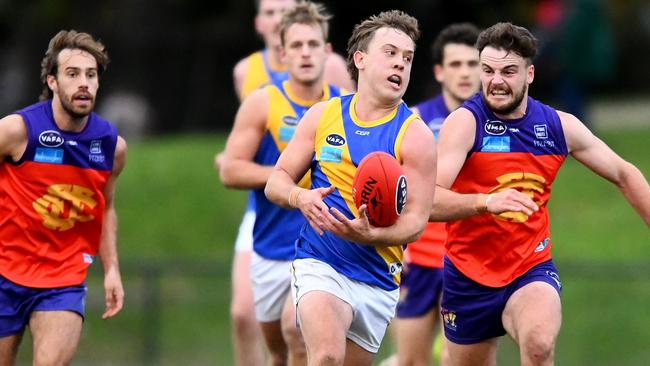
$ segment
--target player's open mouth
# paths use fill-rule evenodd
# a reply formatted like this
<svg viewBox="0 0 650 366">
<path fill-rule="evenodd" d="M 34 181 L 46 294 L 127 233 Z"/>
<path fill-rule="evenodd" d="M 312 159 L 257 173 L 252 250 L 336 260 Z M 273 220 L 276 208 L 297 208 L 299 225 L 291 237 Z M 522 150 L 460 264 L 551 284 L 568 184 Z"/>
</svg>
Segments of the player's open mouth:
<svg viewBox="0 0 650 366">
<path fill-rule="evenodd" d="M 388 77 L 388 81 L 394 84 L 398 87 L 401 85 L 402 80 L 400 76 L 396 75 L 392 75 Z"/>
</svg>

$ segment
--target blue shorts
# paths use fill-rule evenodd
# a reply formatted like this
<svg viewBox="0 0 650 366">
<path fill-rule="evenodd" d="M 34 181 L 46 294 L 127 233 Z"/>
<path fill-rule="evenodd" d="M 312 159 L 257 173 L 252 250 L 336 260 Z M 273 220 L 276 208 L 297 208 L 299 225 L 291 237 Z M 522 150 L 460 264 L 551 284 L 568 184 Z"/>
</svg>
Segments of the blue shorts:
<svg viewBox="0 0 650 366">
<path fill-rule="evenodd" d="M 506 286 L 498 288 L 484 286 L 470 279 L 463 274 L 445 257 L 444 266 L 444 282 L 441 314 L 443 319 L 446 338 L 457 344 L 473 344 L 489 339 L 505 335 L 506 333 L 502 323 L 502 314 L 509 298 L 515 291 L 529 283 L 539 281 L 547 283 L 554 287 L 560 295 L 561 289 L 561 284 L 559 276 L 552 260 L 538 264 Z"/>
<path fill-rule="evenodd" d="M 396 316 L 399 318 L 410 318 L 423 316 L 431 310 L 437 308 L 442 289 L 443 275 L 443 269 L 427 267 L 410 263 L 408 266 L 408 270 L 402 274 L 402 280 L 400 286 L 400 298 L 397 307 Z"/>
<path fill-rule="evenodd" d="M 28 323 L 32 312 L 37 311 L 70 311 L 78 313 L 83 319 L 84 313 L 86 290 L 85 284 L 74 286 L 45 289 L 25 287 L 14 283 L 0 275 L 0 337 L 10 336 L 21 332 Z"/>
</svg>

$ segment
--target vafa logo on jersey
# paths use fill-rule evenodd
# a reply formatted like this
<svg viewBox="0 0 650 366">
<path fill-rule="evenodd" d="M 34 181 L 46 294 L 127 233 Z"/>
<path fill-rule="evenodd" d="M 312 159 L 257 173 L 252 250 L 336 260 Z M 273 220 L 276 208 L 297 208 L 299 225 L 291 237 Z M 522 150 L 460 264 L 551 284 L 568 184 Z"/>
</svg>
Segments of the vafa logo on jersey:
<svg viewBox="0 0 650 366">
<path fill-rule="evenodd" d="M 504 123 L 500 121 L 487 121 L 484 126 L 484 128 L 485 132 L 491 135 L 504 135 L 507 130 L 507 129 Z"/>
<path fill-rule="evenodd" d="M 346 142 L 344 138 L 340 135 L 336 134 L 329 134 L 325 139 L 328 144 L 334 146 L 341 146 L 345 144 Z"/>
<path fill-rule="evenodd" d="M 49 147 L 58 147 L 64 143 L 64 139 L 58 131 L 51 130 L 47 130 L 39 133 L 39 143 L 44 146 Z"/>
</svg>

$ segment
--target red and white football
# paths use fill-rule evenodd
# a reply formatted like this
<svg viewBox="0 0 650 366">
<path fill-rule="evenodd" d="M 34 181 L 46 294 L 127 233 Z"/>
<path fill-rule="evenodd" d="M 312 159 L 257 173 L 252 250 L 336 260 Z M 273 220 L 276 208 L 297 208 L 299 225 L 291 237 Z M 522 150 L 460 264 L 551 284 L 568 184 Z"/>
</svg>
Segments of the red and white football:
<svg viewBox="0 0 650 366">
<path fill-rule="evenodd" d="M 370 223 L 375 226 L 384 227 L 394 224 L 401 213 L 407 198 L 407 182 L 400 163 L 391 155 L 384 152 L 375 151 L 364 157 L 359 164 L 353 180 L 353 197 L 356 207 L 367 204 L 367 211 Z"/>
</svg>

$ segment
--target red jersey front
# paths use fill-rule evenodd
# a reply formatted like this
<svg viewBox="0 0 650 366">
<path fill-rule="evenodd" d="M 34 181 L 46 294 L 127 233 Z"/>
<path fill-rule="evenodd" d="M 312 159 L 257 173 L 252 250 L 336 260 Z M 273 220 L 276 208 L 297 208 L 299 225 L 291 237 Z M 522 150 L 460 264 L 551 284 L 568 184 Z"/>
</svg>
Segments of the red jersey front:
<svg viewBox="0 0 650 366">
<path fill-rule="evenodd" d="M 476 136 L 474 145 L 451 189 L 460 193 L 494 193 L 510 188 L 518 190 L 532 198 L 539 205 L 539 211 L 528 217 L 522 213 L 508 212 L 497 215 L 487 213 L 452 222 L 449 226 L 446 246 L 449 258 L 458 269 L 474 281 L 490 287 L 501 287 L 507 285 L 534 266 L 551 258 L 551 243 L 547 203 L 550 197 L 551 186 L 561 165 L 566 158 L 567 150 L 561 123 L 556 111 L 529 97 L 528 106 L 525 117 L 515 120 L 501 121 L 487 109 L 480 94 L 465 102 L 464 107 L 472 112 L 476 120 Z"/>
<path fill-rule="evenodd" d="M 27 287 L 44 288 L 60 287 L 80 284 L 85 280 L 87 268 L 96 256 L 99 247 L 105 206 L 103 191 L 107 180 L 111 173 L 117 136 L 116 130 L 111 125 L 94 114 L 90 115 L 86 128 L 77 134 L 58 129 L 52 117 L 51 101 L 45 101 L 19 111 L 28 129 L 28 143 L 22 158 L 16 162 L 6 161 L 0 165 L 0 274 L 11 281 Z"/>
</svg>

